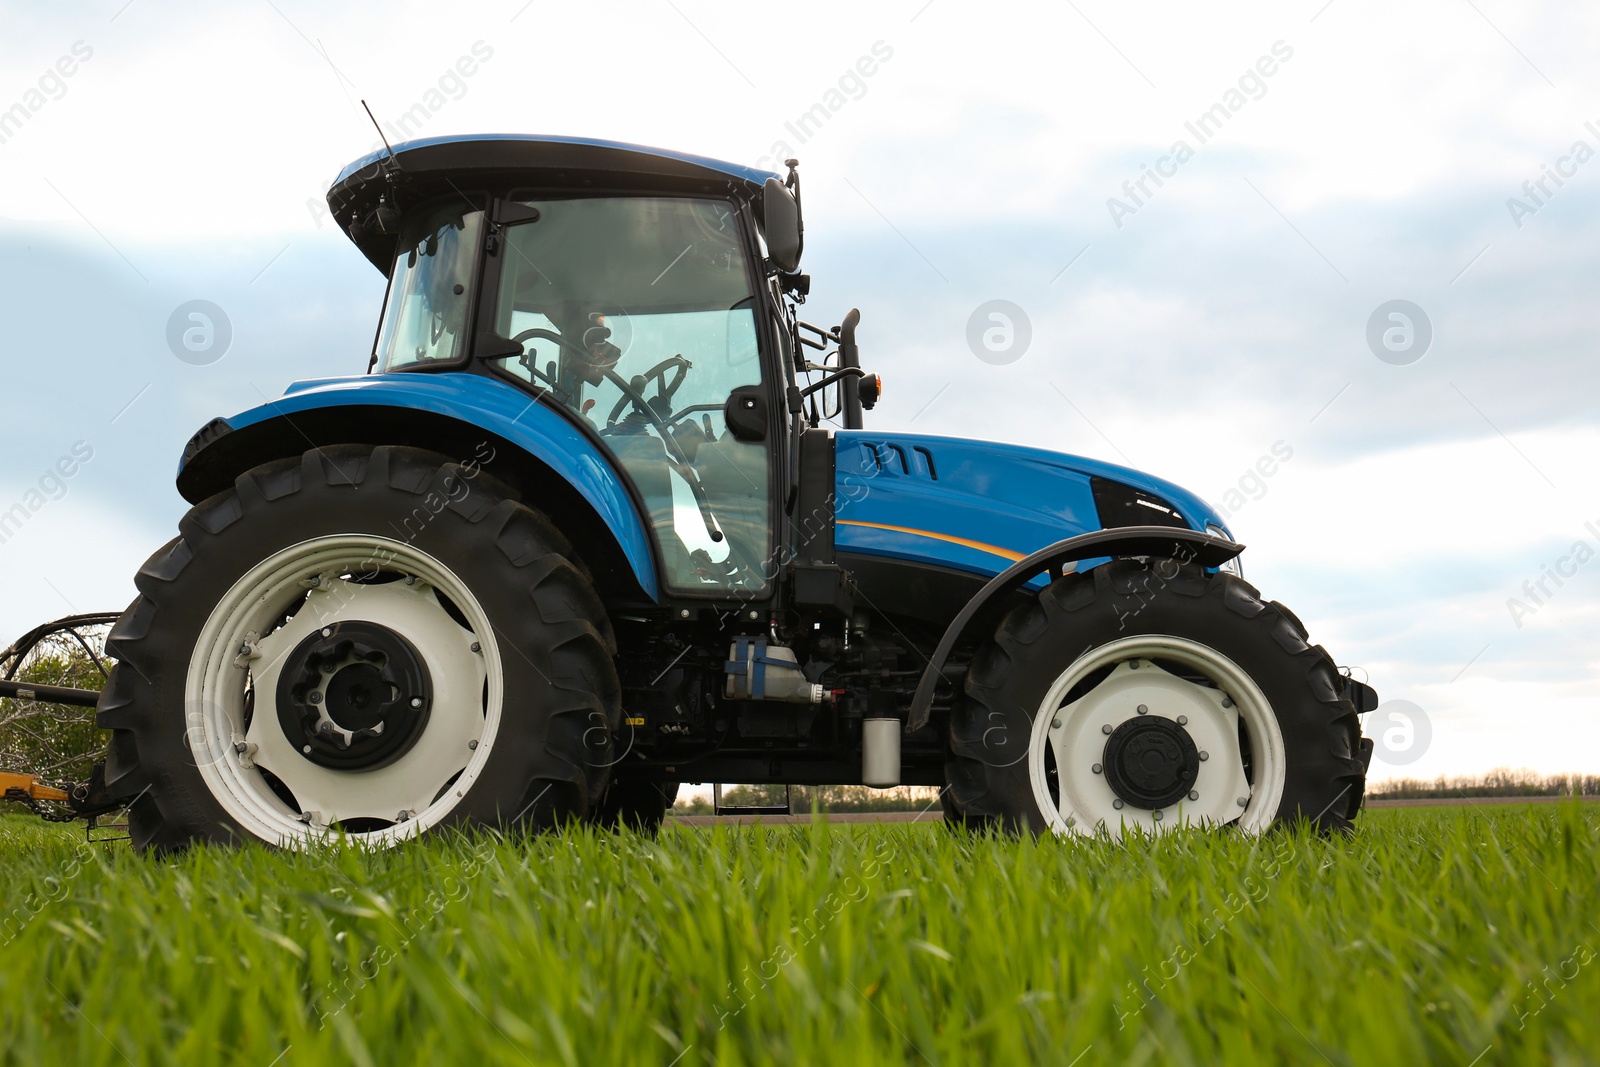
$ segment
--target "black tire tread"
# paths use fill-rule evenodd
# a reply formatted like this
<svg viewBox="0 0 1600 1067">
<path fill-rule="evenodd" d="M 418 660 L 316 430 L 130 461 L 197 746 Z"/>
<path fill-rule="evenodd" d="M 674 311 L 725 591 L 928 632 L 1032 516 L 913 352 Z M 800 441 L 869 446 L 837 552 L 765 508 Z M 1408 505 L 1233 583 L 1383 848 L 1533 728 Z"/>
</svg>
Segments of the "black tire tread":
<svg viewBox="0 0 1600 1067">
<path fill-rule="evenodd" d="M 1077 630 L 1082 640 L 1069 654 L 1080 655 L 1102 642 L 1082 620 L 1090 610 L 1150 590 L 1154 562 L 1121 560 L 1052 582 L 1036 598 L 1011 610 L 998 625 L 992 639 L 976 649 L 949 723 L 944 801 L 948 821 L 971 830 L 1015 832 L 1045 827 L 1042 816 L 1017 804 L 1019 781 L 1028 777 L 1024 760 L 1005 767 L 986 757 L 985 734 L 994 718 L 1018 707 L 1019 686 L 1034 647 L 1049 634 L 1054 641 Z M 1234 575 L 1182 565 L 1173 576 L 1159 578 L 1160 593 L 1185 611 L 1203 614 L 1224 611 L 1245 621 L 1256 642 L 1274 647 L 1291 662 L 1304 690 L 1294 710 L 1302 729 L 1326 738 L 1312 758 L 1294 769 L 1277 822 L 1307 821 L 1324 832 L 1347 830 L 1360 807 L 1366 777 L 1359 757 L 1360 725 L 1353 704 L 1345 698 L 1336 664 L 1321 646 L 1311 645 L 1299 618 L 1275 602 L 1265 602 L 1254 587 Z M 1281 722 L 1286 710 L 1275 707 Z"/>
<path fill-rule="evenodd" d="M 195 505 L 179 523 L 179 536 L 152 554 L 134 578 L 138 595 L 109 634 L 107 648 L 117 660 L 98 707 L 98 724 L 112 731 L 106 771 L 108 789 L 131 804 L 129 822 L 135 848 L 167 854 L 201 841 L 230 842 L 242 836 L 214 802 L 178 779 L 187 745 L 174 742 L 172 716 L 182 719 L 184 681 L 192 649 L 184 646 L 182 628 L 163 621 L 189 598 L 220 592 L 196 587 L 195 566 L 237 522 L 268 521 L 286 499 L 300 494 L 391 490 L 422 498 L 465 470 L 441 455 L 402 446 L 333 446 L 268 463 L 239 475 L 233 487 Z M 513 491 L 483 471 L 470 474 L 479 490 L 447 504 L 449 510 L 497 547 L 507 576 L 528 587 L 528 610 L 512 621 L 515 632 L 499 634 L 504 656 L 535 656 L 557 703 L 545 720 L 538 779 L 530 780 L 523 811 L 536 827 L 592 813 L 606 787 L 612 740 L 621 724 L 620 685 L 615 668 L 616 640 L 602 602 L 574 558 L 571 545 L 547 517 L 516 500 Z"/>
</svg>

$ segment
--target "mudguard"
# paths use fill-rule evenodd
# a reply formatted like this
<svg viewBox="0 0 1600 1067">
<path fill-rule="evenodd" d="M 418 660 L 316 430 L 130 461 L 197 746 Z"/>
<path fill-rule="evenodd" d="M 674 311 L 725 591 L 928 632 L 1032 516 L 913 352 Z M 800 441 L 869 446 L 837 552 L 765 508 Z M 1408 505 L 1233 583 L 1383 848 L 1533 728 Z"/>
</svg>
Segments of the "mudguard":
<svg viewBox="0 0 1600 1067">
<path fill-rule="evenodd" d="M 934 692 L 948 658 L 973 619 L 988 605 L 1042 576 L 1059 576 L 1067 564 L 1094 558 L 1144 556 L 1198 563 L 1212 569 L 1242 553 L 1243 545 L 1202 532 L 1169 527 L 1147 526 L 1100 530 L 1059 541 L 1024 558 L 990 580 L 951 621 L 920 679 L 906 723 L 907 734 L 922 728 L 929 720 Z"/>
<path fill-rule="evenodd" d="M 196 502 L 257 461 L 235 442 L 280 423 L 290 428 L 295 454 L 310 444 L 325 443 L 304 432 L 301 425 L 312 421 L 358 425 L 380 413 L 388 417 L 384 425 L 405 424 L 407 412 L 415 413 L 415 421 L 438 425 L 441 419 L 503 440 L 549 468 L 587 503 L 613 538 L 641 590 L 652 599 L 659 599 L 660 591 L 650 535 L 627 482 L 599 446 L 564 415 L 506 382 L 484 375 L 460 372 L 379 374 L 301 382 L 290 385 L 283 396 L 224 420 L 215 420 L 196 434 L 186 449 L 178 473 L 178 486 L 186 498 Z M 366 442 L 426 445 L 426 435 L 418 438 Z"/>
</svg>

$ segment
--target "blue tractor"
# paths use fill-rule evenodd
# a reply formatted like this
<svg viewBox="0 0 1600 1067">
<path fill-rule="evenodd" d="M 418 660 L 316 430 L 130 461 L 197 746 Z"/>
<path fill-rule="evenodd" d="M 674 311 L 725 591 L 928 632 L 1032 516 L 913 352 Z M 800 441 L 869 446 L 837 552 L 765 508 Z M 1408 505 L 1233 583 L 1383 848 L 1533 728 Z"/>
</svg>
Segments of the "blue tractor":
<svg viewBox="0 0 1600 1067">
<path fill-rule="evenodd" d="M 111 737 L 102 790 L 129 807 L 134 844 L 161 853 L 196 843 L 258 840 L 290 848 L 334 831 L 381 846 L 455 826 L 590 822 L 653 830 L 685 781 L 938 786 L 946 819 L 968 826 L 1092 836 L 1206 823 L 1254 833 L 1291 820 L 1344 829 L 1360 810 L 1370 749 L 1358 725 L 1377 697 L 1341 671 L 1290 611 L 1244 582 L 1228 527 L 1200 497 L 1136 470 L 1030 448 L 865 429 L 881 383 L 860 368 L 855 310 L 829 329 L 796 318 L 807 292 L 797 164 L 785 176 L 674 152 L 572 137 L 482 136 L 415 140 L 351 163 L 327 193 L 334 219 L 389 283 L 367 375 L 296 383 L 280 398 L 201 428 L 185 447 L 176 486 L 193 508 L 137 575 L 138 595 L 108 639 L 118 661 L 96 712 Z"/>
</svg>

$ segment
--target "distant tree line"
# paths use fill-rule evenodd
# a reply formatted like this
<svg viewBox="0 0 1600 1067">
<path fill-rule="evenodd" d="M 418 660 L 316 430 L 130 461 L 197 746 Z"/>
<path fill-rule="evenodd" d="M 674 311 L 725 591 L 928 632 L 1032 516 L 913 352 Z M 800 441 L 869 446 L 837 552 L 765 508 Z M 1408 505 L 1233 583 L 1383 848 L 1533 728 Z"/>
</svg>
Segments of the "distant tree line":
<svg viewBox="0 0 1600 1067">
<path fill-rule="evenodd" d="M 875 812 L 918 812 L 930 809 L 937 811 L 939 789 L 931 787 L 901 787 L 889 789 L 877 789 L 856 785 L 831 785 L 827 786 L 794 786 L 789 788 L 790 802 L 795 813 L 809 813 L 814 805 L 820 810 L 838 813 Z M 785 802 L 785 787 L 781 785 L 740 785 L 723 791 L 722 798 L 723 807 L 782 806 Z M 712 804 L 708 798 L 681 796 L 671 812 L 679 815 L 712 814 Z"/>
<path fill-rule="evenodd" d="M 1402 778 L 1368 784 L 1368 799 L 1418 799 L 1462 797 L 1600 795 L 1600 775 L 1561 774 L 1544 776 L 1527 769 L 1497 769 L 1475 776 L 1441 776 L 1433 780 Z M 904 787 L 883 790 L 853 785 L 790 787 L 791 803 L 796 814 L 809 812 L 814 804 L 820 810 L 840 813 L 938 810 L 938 790 L 931 787 Z M 739 785 L 723 791 L 723 807 L 782 806 L 786 799 L 783 785 Z M 709 798 L 682 796 L 671 810 L 678 815 L 713 814 Z"/>
<path fill-rule="evenodd" d="M 1526 769 L 1499 768 L 1477 776 L 1441 776 L 1431 781 L 1407 778 L 1394 779 L 1368 784 L 1366 796 L 1370 799 L 1416 799 L 1462 797 L 1600 795 L 1600 775 L 1561 774 L 1541 775 Z"/>
</svg>

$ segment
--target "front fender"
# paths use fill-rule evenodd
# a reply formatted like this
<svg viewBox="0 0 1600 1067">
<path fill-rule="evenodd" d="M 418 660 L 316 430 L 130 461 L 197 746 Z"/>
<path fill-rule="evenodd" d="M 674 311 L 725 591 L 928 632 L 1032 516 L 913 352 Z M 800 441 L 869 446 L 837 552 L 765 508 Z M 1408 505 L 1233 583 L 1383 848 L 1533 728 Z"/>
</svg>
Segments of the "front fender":
<svg viewBox="0 0 1600 1067">
<path fill-rule="evenodd" d="M 498 378 L 462 372 L 424 373 L 411 372 L 292 383 L 283 396 L 224 420 L 215 420 L 196 434 L 185 450 L 177 478 L 179 491 L 193 504 L 231 485 L 238 474 L 262 462 L 319 445 L 341 443 L 398 444 L 427 448 L 471 448 L 470 438 L 501 440 L 541 466 L 540 477 L 552 487 L 566 486 L 585 505 L 626 563 L 639 590 L 652 600 L 659 597 L 658 575 L 650 535 L 631 486 L 598 444 L 557 410 Z M 534 500 L 560 527 L 568 517 L 551 508 L 562 503 L 559 491 L 552 500 Z"/>
<path fill-rule="evenodd" d="M 1120 557 L 1139 556 L 1194 562 L 1206 568 L 1216 568 L 1244 551 L 1242 545 L 1201 532 L 1168 527 L 1140 526 L 1099 530 L 1071 537 L 1034 552 L 991 579 L 952 620 L 921 676 L 911 705 L 905 732 L 912 733 L 928 724 L 936 688 L 943 675 L 944 665 L 974 619 L 987 608 L 1004 602 L 1007 595 L 1020 589 L 1037 578 L 1061 576 L 1065 566 L 1101 556 Z"/>
</svg>

